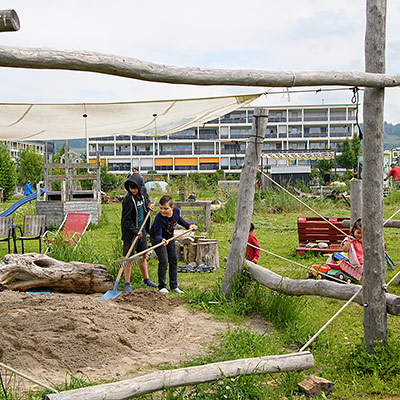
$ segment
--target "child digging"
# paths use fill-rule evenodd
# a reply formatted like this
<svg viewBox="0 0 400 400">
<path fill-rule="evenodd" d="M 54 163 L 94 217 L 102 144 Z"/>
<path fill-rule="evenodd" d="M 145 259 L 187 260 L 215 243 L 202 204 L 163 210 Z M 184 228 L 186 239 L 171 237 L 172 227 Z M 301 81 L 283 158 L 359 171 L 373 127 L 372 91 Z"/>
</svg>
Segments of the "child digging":
<svg viewBox="0 0 400 400">
<path fill-rule="evenodd" d="M 147 194 L 143 189 L 141 180 L 139 174 L 132 174 L 125 182 L 125 187 L 128 193 L 124 197 L 122 204 L 121 226 L 123 245 L 123 255 L 126 256 L 132 243 L 136 236 L 139 237 L 135 248 L 137 252 L 142 251 L 147 249 L 147 241 L 146 232 L 150 231 L 149 230 L 150 223 L 149 219 L 141 233 L 138 232 L 143 223 L 148 210 L 152 210 L 153 207 Z M 144 283 L 148 286 L 154 287 L 158 286 L 150 280 L 147 267 L 147 259 L 145 254 L 140 260 L 139 264 Z M 131 270 L 131 263 L 125 263 L 124 267 L 125 281 L 125 293 L 131 290 L 130 282 Z"/>
<path fill-rule="evenodd" d="M 153 246 L 163 241 L 163 245 L 155 249 L 159 261 L 158 268 L 158 283 L 159 292 L 164 293 L 168 293 L 168 289 L 166 287 L 166 275 L 169 263 L 169 284 L 171 291 L 178 293 L 183 293 L 183 291 L 178 288 L 177 273 L 177 258 L 175 242 L 174 240 L 168 242 L 166 241 L 174 236 L 174 227 L 177 223 L 187 229 L 192 228 L 197 231 L 198 227 L 195 225 L 191 225 L 180 216 L 180 210 L 174 207 L 172 197 L 165 195 L 159 200 L 159 212 L 156 216 L 150 230 L 150 238 Z"/>
</svg>

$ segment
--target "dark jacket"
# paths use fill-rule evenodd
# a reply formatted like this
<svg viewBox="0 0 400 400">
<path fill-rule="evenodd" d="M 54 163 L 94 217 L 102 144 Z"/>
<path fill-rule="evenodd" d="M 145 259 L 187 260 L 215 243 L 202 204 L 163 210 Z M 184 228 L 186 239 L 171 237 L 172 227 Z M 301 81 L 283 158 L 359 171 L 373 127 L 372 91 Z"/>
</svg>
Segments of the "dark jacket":
<svg viewBox="0 0 400 400">
<path fill-rule="evenodd" d="M 179 208 L 173 208 L 173 213 L 171 217 L 165 217 L 158 213 L 155 218 L 150 230 L 150 236 L 153 242 L 158 243 L 162 241 L 162 239 L 171 239 L 174 235 L 174 228 L 177 223 L 187 229 L 189 228 L 190 224 L 181 217 Z"/>
<path fill-rule="evenodd" d="M 148 211 L 148 205 L 150 204 L 150 200 L 148 195 L 144 188 L 140 175 L 136 174 L 132 174 L 124 183 L 125 188 L 128 192 L 125 196 L 122 203 L 121 228 L 122 236 L 122 240 L 127 241 L 132 241 L 137 234 L 140 228 L 137 221 L 138 212 L 136 204 L 134 197 L 131 193 L 128 188 L 127 183 L 129 181 L 133 182 L 137 186 L 140 193 L 143 199 L 145 207 L 145 215 Z M 150 229 L 150 219 L 148 219 L 145 226 L 147 233 Z"/>
</svg>

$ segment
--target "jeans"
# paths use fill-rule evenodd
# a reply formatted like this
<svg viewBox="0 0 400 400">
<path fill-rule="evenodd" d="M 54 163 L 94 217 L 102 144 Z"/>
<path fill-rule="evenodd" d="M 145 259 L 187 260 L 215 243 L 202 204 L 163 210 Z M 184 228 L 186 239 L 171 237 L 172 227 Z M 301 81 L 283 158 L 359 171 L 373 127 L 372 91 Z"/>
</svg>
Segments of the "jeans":
<svg viewBox="0 0 400 400">
<path fill-rule="evenodd" d="M 171 290 L 172 290 L 178 287 L 177 276 L 177 257 L 176 250 L 175 241 L 170 241 L 167 246 L 161 246 L 155 249 L 159 262 L 158 267 L 158 289 L 166 288 L 166 275 L 169 263 L 169 285 Z M 152 241 L 152 246 L 158 243 Z"/>
</svg>

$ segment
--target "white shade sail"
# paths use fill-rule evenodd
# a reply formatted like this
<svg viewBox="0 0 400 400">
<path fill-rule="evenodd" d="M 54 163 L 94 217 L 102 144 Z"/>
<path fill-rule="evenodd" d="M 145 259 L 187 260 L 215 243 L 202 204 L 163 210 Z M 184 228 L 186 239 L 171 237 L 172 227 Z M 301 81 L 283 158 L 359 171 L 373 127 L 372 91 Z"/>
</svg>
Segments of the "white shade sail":
<svg viewBox="0 0 400 400">
<path fill-rule="evenodd" d="M 26 104 L 4 103 L 0 104 L 0 140 L 47 140 L 124 135 L 153 136 L 164 136 L 205 123 L 245 105 L 261 96 L 261 93 L 248 95 L 177 100 L 146 101 L 138 102 L 100 103 L 60 104 Z"/>
</svg>

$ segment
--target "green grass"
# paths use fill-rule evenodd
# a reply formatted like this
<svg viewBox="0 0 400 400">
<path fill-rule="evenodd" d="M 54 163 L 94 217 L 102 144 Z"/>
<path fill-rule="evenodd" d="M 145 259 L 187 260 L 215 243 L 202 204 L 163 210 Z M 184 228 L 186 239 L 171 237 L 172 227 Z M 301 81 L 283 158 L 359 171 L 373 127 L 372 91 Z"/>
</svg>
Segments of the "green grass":
<svg viewBox="0 0 400 400">
<path fill-rule="evenodd" d="M 318 296 L 297 297 L 274 293 L 253 281 L 249 280 L 245 271 L 238 279 L 231 301 L 227 301 L 221 293 L 221 285 L 225 265 L 222 260 L 228 252 L 230 239 L 234 223 L 235 205 L 233 201 L 216 215 L 211 230 L 211 236 L 219 241 L 220 268 L 213 273 L 199 274 L 178 274 L 179 285 L 185 292 L 183 299 L 191 307 L 206 312 L 231 323 L 231 329 L 225 333 L 201 356 L 182 364 L 187 366 L 245 357 L 279 354 L 297 351 L 345 302 Z M 306 374 L 314 374 L 336 382 L 335 391 L 328 398 L 340 400 L 363 399 L 388 399 L 397 394 L 400 384 L 398 360 L 400 356 L 399 343 L 400 325 L 399 318 L 389 315 L 387 321 L 390 334 L 387 350 L 372 358 L 363 351 L 363 308 L 356 304 L 351 304 L 319 337 L 309 349 L 315 357 L 315 366 L 311 371 L 233 378 L 223 377 L 215 382 L 191 387 L 166 390 L 156 396 L 162 399 L 182 398 L 217 399 L 304 399 L 305 395 L 298 391 L 297 384 Z M 308 266 L 323 263 L 326 257 L 318 256 L 297 257 L 294 252 L 298 244 L 296 217 L 313 215 L 311 211 L 298 204 L 290 196 L 274 193 L 257 194 L 252 219 L 255 226 L 255 233 L 261 248 Z M 111 261 L 121 258 L 120 222 L 121 204 L 104 205 L 100 225 L 90 227 L 79 248 L 73 254 L 70 248 L 60 248 L 57 257 L 104 264 L 115 277 L 116 271 Z M 283 276 L 295 279 L 304 278 L 307 272 L 301 267 L 261 252 L 259 264 Z M 306 202 L 324 216 L 350 216 L 349 207 L 343 202 L 326 201 L 317 199 Z M 385 228 L 384 235 L 388 253 L 396 263 L 400 263 L 400 230 L 395 228 Z M 249 331 L 245 324 L 248 318 L 260 314 L 267 323 L 268 328 L 262 335 Z M 400 206 L 400 196 L 395 192 L 385 199 L 384 218 L 391 216 Z M 14 215 L 16 223 L 21 225 L 24 214 L 34 214 L 34 203 L 22 206 Z M 149 275 L 153 281 L 157 281 L 157 260 L 149 259 Z M 144 287 L 138 268 L 134 268 L 132 287 Z M 400 296 L 400 286 L 391 284 L 389 292 Z M 37 243 L 26 242 L 27 251 L 37 251 Z M 393 271 L 387 271 L 386 281 L 390 280 L 399 270 L 396 266 Z M 205 195 L 195 190 L 202 199 L 213 199 L 214 194 L 210 192 Z M 7 252 L 7 243 L 0 243 L 0 256 Z M 88 384 L 77 379 L 72 384 L 78 386 Z M 0 211 L 4 210 L 9 204 L 0 204 Z M 141 397 L 151 399 L 151 395 Z"/>
</svg>

